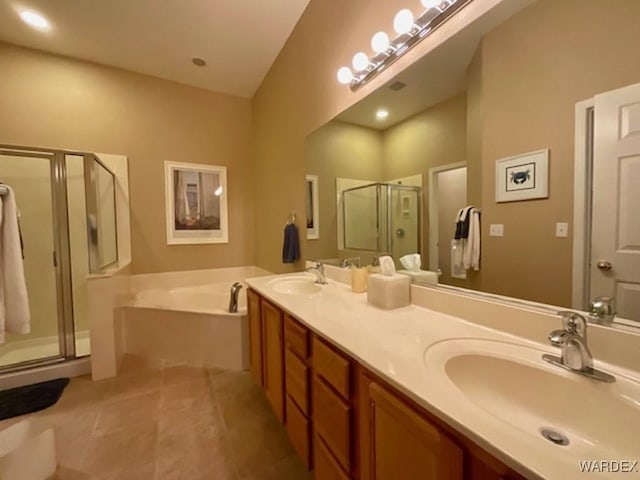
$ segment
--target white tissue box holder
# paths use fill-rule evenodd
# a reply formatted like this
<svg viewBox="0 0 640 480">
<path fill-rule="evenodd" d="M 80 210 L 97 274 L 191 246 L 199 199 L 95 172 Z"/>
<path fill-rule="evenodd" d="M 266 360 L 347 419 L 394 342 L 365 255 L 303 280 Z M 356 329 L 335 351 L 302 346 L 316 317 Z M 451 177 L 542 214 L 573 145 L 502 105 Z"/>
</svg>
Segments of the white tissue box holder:
<svg viewBox="0 0 640 480">
<path fill-rule="evenodd" d="M 52 427 L 41 420 L 27 419 L 16 423 L 0 431 L 0 480 L 43 480 L 51 478 L 56 472 L 57 464 L 54 431 Z"/>
<path fill-rule="evenodd" d="M 392 275 L 374 274 L 369 275 L 367 290 L 367 302 L 375 306 L 384 309 L 392 309 L 404 307 L 410 304 L 410 293 L 411 277 L 397 273 Z"/>
</svg>

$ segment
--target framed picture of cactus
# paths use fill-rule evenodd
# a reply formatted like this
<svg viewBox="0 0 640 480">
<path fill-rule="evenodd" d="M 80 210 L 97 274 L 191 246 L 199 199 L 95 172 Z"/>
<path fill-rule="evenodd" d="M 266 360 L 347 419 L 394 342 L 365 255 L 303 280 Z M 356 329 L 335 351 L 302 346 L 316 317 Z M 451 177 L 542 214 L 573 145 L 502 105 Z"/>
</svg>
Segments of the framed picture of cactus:
<svg viewBox="0 0 640 480">
<path fill-rule="evenodd" d="M 172 162 L 165 162 L 165 192 L 167 244 L 171 245 L 188 244 L 228 243 L 227 198 L 226 167 L 209 165 Z"/>
</svg>

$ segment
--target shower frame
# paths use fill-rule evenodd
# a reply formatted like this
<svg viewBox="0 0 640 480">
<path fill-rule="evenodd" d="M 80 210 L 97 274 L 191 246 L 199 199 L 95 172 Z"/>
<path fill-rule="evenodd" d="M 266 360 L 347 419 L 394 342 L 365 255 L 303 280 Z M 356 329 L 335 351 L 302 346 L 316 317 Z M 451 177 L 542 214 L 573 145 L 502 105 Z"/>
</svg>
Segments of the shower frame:
<svg viewBox="0 0 640 480">
<path fill-rule="evenodd" d="M 30 158 L 42 158 L 50 160 L 50 171 L 52 206 L 53 245 L 52 260 L 55 272 L 56 290 L 59 355 L 18 362 L 0 367 L 0 374 L 16 372 L 60 363 L 76 359 L 75 327 L 73 303 L 73 294 L 72 271 L 69 225 L 66 160 L 67 156 L 83 157 L 86 207 L 86 216 L 93 214 L 97 217 L 97 194 L 95 188 L 98 163 L 112 175 L 115 183 L 115 174 L 94 154 L 89 152 L 0 144 L 0 155 Z M 87 236 L 90 273 L 97 273 L 98 244 L 97 235 L 91 236 L 89 221 L 87 223 Z"/>
<path fill-rule="evenodd" d="M 422 228 L 423 224 L 422 215 L 422 208 L 423 200 L 422 187 L 416 186 L 410 186 L 399 184 L 380 182 L 376 182 L 346 189 L 341 192 L 341 195 L 350 192 L 361 190 L 367 188 L 376 187 L 376 206 L 378 229 L 379 233 L 381 225 L 386 221 L 386 236 L 388 251 L 382 251 L 381 239 L 381 235 L 377 235 L 377 246 L 376 253 L 383 254 L 392 254 L 394 242 L 392 229 L 393 225 L 393 220 L 390 208 L 393 190 L 417 193 L 417 214 L 418 222 L 417 235 L 418 253 L 422 254 Z M 380 206 L 382 194 L 386 195 L 387 214 L 384 220 Z M 346 218 L 346 202 L 342 202 L 342 211 L 343 222 Z M 343 242 L 345 249 L 347 248 L 346 241 L 346 228 L 343 228 Z M 349 250 L 372 251 L 365 249 L 349 248 Z M 386 190 L 385 194 L 381 191 Z"/>
</svg>

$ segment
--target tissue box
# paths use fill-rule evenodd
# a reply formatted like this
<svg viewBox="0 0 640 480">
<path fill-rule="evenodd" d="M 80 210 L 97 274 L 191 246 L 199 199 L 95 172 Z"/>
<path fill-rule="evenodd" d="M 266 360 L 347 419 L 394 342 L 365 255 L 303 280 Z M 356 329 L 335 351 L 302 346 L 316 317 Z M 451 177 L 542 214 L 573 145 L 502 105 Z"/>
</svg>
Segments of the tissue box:
<svg viewBox="0 0 640 480">
<path fill-rule="evenodd" d="M 53 428 L 45 422 L 33 419 L 28 419 L 14 424 L 0 432 L 0 479 L 5 480 L 44 480 L 50 478 L 56 473 L 57 465 L 55 442 Z"/>
<path fill-rule="evenodd" d="M 410 304 L 410 292 L 411 278 L 405 275 L 395 274 L 390 276 L 381 274 L 370 274 L 368 280 L 368 288 L 367 299 L 368 303 L 383 309 L 391 309 L 403 307 Z"/>
</svg>

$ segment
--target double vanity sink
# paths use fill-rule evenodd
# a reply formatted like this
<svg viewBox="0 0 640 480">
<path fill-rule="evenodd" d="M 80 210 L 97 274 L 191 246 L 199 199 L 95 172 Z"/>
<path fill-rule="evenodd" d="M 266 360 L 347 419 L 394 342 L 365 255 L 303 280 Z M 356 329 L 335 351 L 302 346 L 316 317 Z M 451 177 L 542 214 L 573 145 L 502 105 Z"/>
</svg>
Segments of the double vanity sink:
<svg viewBox="0 0 640 480">
<path fill-rule="evenodd" d="M 425 409 L 527 478 L 574 478 L 580 475 L 580 461 L 612 460 L 622 462 L 640 460 L 640 385 L 637 373 L 594 361 L 597 368 L 615 377 L 615 381 L 599 381 L 573 372 L 543 360 L 543 355 L 559 355 L 559 349 L 479 325 L 426 308 L 414 305 L 386 312 L 369 305 L 365 294 L 353 294 L 347 285 L 329 280 L 327 285 L 319 285 L 312 274 L 292 274 L 251 279 L 247 282 L 255 290 L 301 321 L 305 326 L 328 340 Z M 598 473 L 592 478 L 607 478 L 608 473 Z"/>
</svg>

